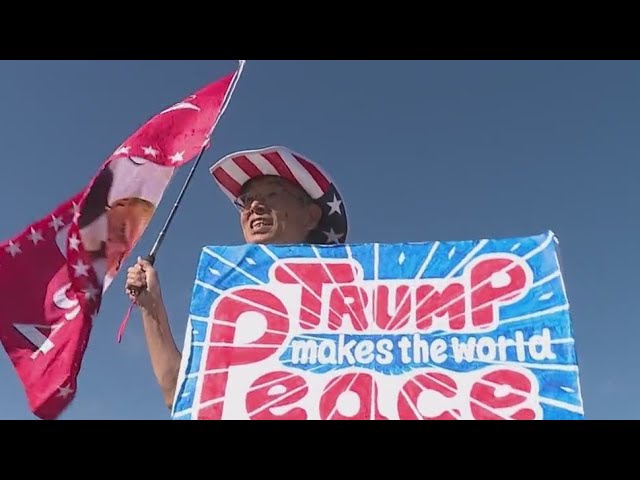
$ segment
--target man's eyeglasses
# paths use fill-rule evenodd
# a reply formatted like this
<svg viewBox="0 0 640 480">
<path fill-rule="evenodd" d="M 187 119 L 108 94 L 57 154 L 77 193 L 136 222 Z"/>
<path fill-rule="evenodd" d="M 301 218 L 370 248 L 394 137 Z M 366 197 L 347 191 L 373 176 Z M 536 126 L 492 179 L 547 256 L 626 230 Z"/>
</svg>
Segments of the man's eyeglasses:
<svg viewBox="0 0 640 480">
<path fill-rule="evenodd" d="M 253 203 L 257 201 L 259 203 L 263 205 L 268 206 L 274 202 L 281 194 L 281 192 L 268 192 L 270 193 L 264 194 L 247 193 L 239 196 L 234 203 L 238 209 L 242 211 L 250 208 Z"/>
<path fill-rule="evenodd" d="M 257 201 L 259 203 L 270 208 L 284 195 L 290 195 L 302 202 L 303 204 L 307 204 L 309 201 L 308 197 L 297 195 L 285 189 L 282 190 L 269 192 L 265 194 L 251 193 L 247 193 L 239 196 L 233 204 L 241 211 L 249 209 L 253 203 Z"/>
</svg>

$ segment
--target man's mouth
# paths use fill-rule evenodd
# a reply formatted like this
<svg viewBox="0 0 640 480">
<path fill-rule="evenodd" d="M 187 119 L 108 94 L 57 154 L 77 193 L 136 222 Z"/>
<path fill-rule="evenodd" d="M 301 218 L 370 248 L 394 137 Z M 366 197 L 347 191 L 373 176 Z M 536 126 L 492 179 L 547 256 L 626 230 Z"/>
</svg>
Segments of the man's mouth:
<svg viewBox="0 0 640 480">
<path fill-rule="evenodd" d="M 269 219 L 261 218 L 257 219 L 255 219 L 250 222 L 250 227 L 252 231 L 260 231 L 265 230 L 271 227 L 273 224 Z"/>
</svg>

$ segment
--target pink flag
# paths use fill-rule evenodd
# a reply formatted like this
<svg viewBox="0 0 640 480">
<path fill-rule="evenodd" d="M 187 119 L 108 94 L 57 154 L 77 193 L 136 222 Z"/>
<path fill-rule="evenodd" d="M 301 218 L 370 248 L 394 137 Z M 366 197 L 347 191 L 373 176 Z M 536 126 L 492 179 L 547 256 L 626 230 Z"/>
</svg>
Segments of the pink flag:
<svg viewBox="0 0 640 480">
<path fill-rule="evenodd" d="M 210 141 L 211 136 L 231 97 L 244 65 L 242 60 L 237 70 L 205 87 L 150 119 L 108 158 L 86 188 L 14 237 L 0 246 L 0 339 L 24 387 L 30 410 L 41 419 L 56 419 L 73 400 L 77 386 L 77 379 L 90 335 L 93 320 L 100 307 L 102 296 L 145 231 L 176 169 L 193 160 Z"/>
</svg>

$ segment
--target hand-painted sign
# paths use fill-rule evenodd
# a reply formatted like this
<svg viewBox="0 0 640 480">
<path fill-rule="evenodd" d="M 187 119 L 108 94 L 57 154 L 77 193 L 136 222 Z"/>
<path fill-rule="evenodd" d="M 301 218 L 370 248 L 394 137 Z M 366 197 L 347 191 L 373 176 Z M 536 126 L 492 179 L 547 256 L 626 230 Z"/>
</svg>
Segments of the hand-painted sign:
<svg viewBox="0 0 640 480">
<path fill-rule="evenodd" d="M 323 419 L 478 419 L 583 419 L 582 397 L 569 307 L 558 258 L 556 237 L 550 232 L 538 236 L 494 240 L 394 244 L 204 247 L 198 266 L 172 419 Z"/>
</svg>

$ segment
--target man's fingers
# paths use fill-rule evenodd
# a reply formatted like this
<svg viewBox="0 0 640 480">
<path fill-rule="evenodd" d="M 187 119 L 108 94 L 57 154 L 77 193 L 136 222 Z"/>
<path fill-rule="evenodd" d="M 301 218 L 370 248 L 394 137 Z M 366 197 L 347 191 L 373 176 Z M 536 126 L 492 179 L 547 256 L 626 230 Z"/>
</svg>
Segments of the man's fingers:
<svg viewBox="0 0 640 480">
<path fill-rule="evenodd" d="M 137 266 L 132 267 L 127 270 L 127 279 L 140 278 L 146 278 L 146 272 L 139 265 L 135 265 Z"/>
<path fill-rule="evenodd" d="M 135 267 L 128 269 L 126 278 L 128 279 L 126 280 L 133 279 L 142 278 L 146 278 L 146 276 L 145 272 L 140 269 L 139 267 Z"/>
<path fill-rule="evenodd" d="M 143 299 L 139 296 L 143 293 L 147 294 L 149 273 L 153 275 L 153 266 L 147 261 L 140 257 L 138 257 L 136 263 L 128 269 L 127 274 L 125 291 L 131 301 L 139 305 Z"/>
<path fill-rule="evenodd" d="M 131 273 L 127 276 L 126 281 L 126 288 L 129 290 L 138 289 L 146 289 L 147 285 L 146 277 L 144 273 L 136 272 L 135 273 Z"/>
<path fill-rule="evenodd" d="M 126 281 L 146 281 L 146 276 L 144 272 L 129 272 L 126 277 Z"/>
<path fill-rule="evenodd" d="M 138 256 L 136 265 L 144 271 L 150 271 L 154 268 L 153 267 L 150 262 Z"/>
<path fill-rule="evenodd" d="M 136 299 L 141 293 L 145 291 L 146 287 L 142 286 L 131 285 L 127 285 L 126 290 L 126 292 L 131 300 Z"/>
</svg>

